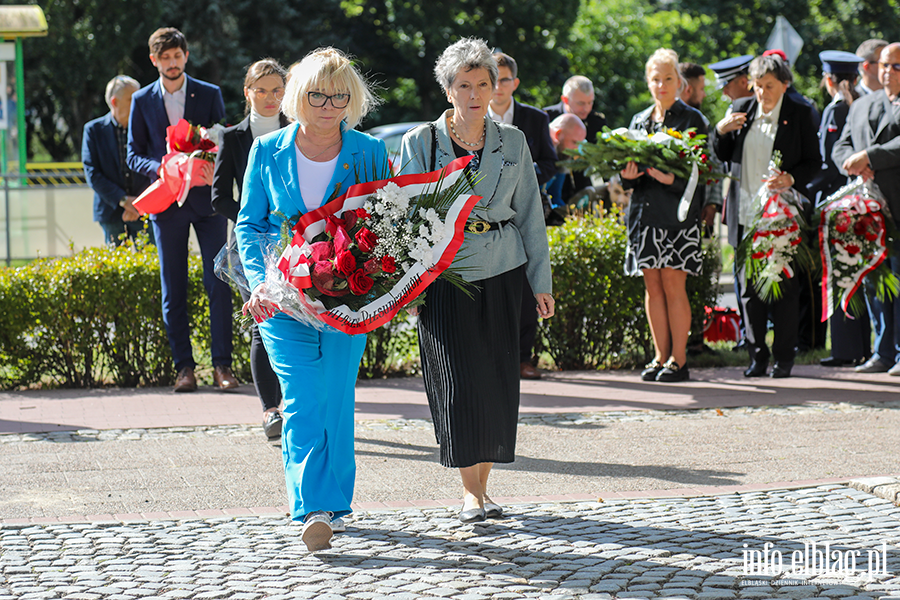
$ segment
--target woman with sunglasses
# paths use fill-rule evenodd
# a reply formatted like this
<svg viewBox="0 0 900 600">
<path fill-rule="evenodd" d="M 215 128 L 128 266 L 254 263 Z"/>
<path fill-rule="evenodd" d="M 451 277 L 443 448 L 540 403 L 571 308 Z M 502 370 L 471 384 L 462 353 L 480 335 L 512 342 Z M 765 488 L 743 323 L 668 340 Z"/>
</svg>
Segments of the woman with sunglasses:
<svg viewBox="0 0 900 600">
<path fill-rule="evenodd" d="M 266 293 L 264 257 L 272 240 L 277 240 L 285 216 L 293 226 L 301 215 L 323 206 L 336 192 L 343 193 L 353 184 L 376 180 L 387 158 L 384 142 L 353 129 L 378 101 L 348 57 L 334 48 L 315 50 L 292 68 L 280 110 L 295 123 L 255 140 L 249 154 L 241 205 L 235 229 L 242 261 L 252 294 L 244 309 L 255 318 L 284 396 L 282 449 L 291 518 L 303 524 L 302 539 L 310 551 L 330 548 L 332 534 L 345 528 L 341 518 L 350 513 L 355 479 L 354 436 L 354 387 L 367 336 L 351 336 L 328 327 L 316 328 L 302 323 L 282 313 Z"/>
<path fill-rule="evenodd" d="M 244 175 L 251 146 L 256 138 L 286 126 L 289 122 L 281 113 L 281 101 L 284 95 L 286 71 L 278 62 L 268 57 L 248 66 L 243 89 L 246 100 L 245 119 L 236 125 L 225 129 L 216 159 L 212 190 L 212 207 L 220 214 L 233 221 L 237 221 Z M 263 430 L 269 441 L 281 438 L 283 417 L 279 410 L 282 396 L 277 377 L 274 373 L 257 327 L 253 325 L 251 329 L 250 363 L 253 380 L 263 409 Z M 242 298 L 245 302 L 249 300 L 249 292 L 241 289 Z M 236 185 L 237 197 L 233 194 Z"/>
</svg>

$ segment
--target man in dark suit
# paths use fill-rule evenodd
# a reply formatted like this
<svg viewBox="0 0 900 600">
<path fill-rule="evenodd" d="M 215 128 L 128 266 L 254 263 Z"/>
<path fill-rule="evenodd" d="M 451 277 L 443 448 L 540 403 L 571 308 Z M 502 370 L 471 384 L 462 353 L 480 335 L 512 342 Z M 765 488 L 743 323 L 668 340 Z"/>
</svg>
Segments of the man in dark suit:
<svg viewBox="0 0 900 600">
<path fill-rule="evenodd" d="M 546 113 L 534 107 L 517 102 L 512 96 L 520 82 L 517 76 L 517 64 L 511 56 L 497 51 L 494 55 L 498 65 L 498 79 L 489 106 L 489 115 L 493 120 L 514 125 L 524 133 L 533 159 L 539 185 L 543 187 L 557 172 L 556 162 L 557 156 L 550 136 L 549 119 Z M 541 375 L 533 364 L 533 347 L 536 335 L 537 325 L 536 301 L 527 280 L 523 280 L 524 284 L 520 332 L 520 376 L 524 379 L 540 379 Z M 550 211 L 549 198 L 543 196 L 545 216 Z"/>
<path fill-rule="evenodd" d="M 152 217 L 159 255 L 163 302 L 163 316 L 177 374 L 175 392 L 191 392 L 197 389 L 191 343 L 187 305 L 188 279 L 188 243 L 190 226 L 194 228 L 200 247 L 204 269 L 203 283 L 209 298 L 213 373 L 215 385 L 225 391 L 239 386 L 231 372 L 232 352 L 232 308 L 230 287 L 216 276 L 213 269 L 213 259 L 227 241 L 227 219 L 215 213 L 211 205 L 210 187 L 192 187 L 183 206 L 174 205 Z M 133 94 L 128 141 L 128 165 L 155 181 L 166 150 L 166 128 L 183 118 L 194 125 L 209 126 L 225 118 L 224 102 L 217 86 L 191 78 L 183 72 L 188 59 L 187 43 L 182 33 L 175 28 L 160 28 L 149 38 L 150 60 L 160 73 L 160 79 Z M 204 181 L 211 185 L 213 174 L 212 163 L 204 166 Z"/>
<path fill-rule="evenodd" d="M 844 174 L 852 177 L 859 176 L 874 180 L 886 198 L 896 226 L 900 224 L 900 43 L 891 43 L 882 50 L 879 59 L 879 73 L 883 89 L 859 98 L 851 106 L 844 129 L 832 152 L 832 159 Z M 884 372 L 900 376 L 900 299 L 880 301 L 871 296 L 870 313 L 876 334 L 874 352 L 868 361 L 855 369 L 859 372 L 871 373 Z M 895 242 L 890 254 L 890 267 L 895 274 L 900 274 L 900 243 Z"/>
<path fill-rule="evenodd" d="M 881 51 L 888 45 L 888 42 L 882 39 L 873 38 L 862 42 L 858 47 L 855 53 L 858 57 L 862 59 L 858 69 L 860 77 L 856 87 L 857 95 L 864 96 L 882 89 L 882 85 L 879 77 L 879 68 L 878 64 Z"/>
<path fill-rule="evenodd" d="M 121 243 L 120 235 L 126 233 L 132 240 L 145 226 L 132 202 L 150 183 L 147 177 L 130 169 L 126 164 L 128 124 L 132 95 L 141 86 L 133 78 L 119 75 L 113 78 L 106 86 L 105 100 L 111 111 L 106 115 L 88 122 L 84 128 L 82 144 L 82 159 L 86 180 L 94 192 L 93 220 L 98 222 L 103 230 L 106 243 L 116 245 Z"/>
<path fill-rule="evenodd" d="M 587 77 L 576 75 L 568 79 L 564 84 L 560 103 L 543 108 L 551 121 L 562 114 L 568 113 L 575 114 L 583 121 L 587 130 L 586 140 L 592 143 L 596 142 L 598 134 L 607 123 L 605 116 L 601 113 L 593 110 L 595 95 L 593 84 Z M 581 171 L 572 173 L 575 186 L 573 193 L 592 186 L 590 178 Z"/>
</svg>

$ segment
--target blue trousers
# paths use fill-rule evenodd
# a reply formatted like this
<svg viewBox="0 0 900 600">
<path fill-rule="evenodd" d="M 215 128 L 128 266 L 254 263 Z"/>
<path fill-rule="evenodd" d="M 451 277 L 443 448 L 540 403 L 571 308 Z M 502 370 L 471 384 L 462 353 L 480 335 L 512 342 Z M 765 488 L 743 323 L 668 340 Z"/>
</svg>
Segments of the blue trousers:
<svg viewBox="0 0 900 600">
<path fill-rule="evenodd" d="M 213 263 L 215 256 L 227 241 L 227 221 L 225 217 L 217 214 L 205 216 L 197 213 L 189 200 L 181 208 L 173 207 L 157 216 L 152 222 L 159 256 L 162 291 L 163 317 L 176 371 L 189 367 L 195 367 L 190 338 L 188 307 L 188 247 L 190 226 L 194 227 L 200 248 L 203 265 L 203 283 L 210 305 L 210 339 L 213 366 L 232 366 L 232 293 L 229 285 L 215 276 Z"/>
<path fill-rule="evenodd" d="M 301 522 L 308 513 L 319 510 L 332 512 L 337 518 L 350 513 L 355 481 L 354 430 L 355 384 L 366 341 L 366 335 L 350 336 L 330 328 L 320 331 L 282 314 L 278 314 L 258 325 L 273 368 L 279 379 L 284 396 L 282 447 L 286 483 L 291 519 Z"/>
<path fill-rule="evenodd" d="M 873 356 L 879 358 L 883 364 L 893 365 L 900 361 L 900 298 L 883 301 L 877 300 L 873 285 L 866 285 L 866 299 L 872 326 L 875 335 Z M 900 278 L 900 240 L 896 240 L 893 245 L 888 261 L 891 271 Z"/>
</svg>

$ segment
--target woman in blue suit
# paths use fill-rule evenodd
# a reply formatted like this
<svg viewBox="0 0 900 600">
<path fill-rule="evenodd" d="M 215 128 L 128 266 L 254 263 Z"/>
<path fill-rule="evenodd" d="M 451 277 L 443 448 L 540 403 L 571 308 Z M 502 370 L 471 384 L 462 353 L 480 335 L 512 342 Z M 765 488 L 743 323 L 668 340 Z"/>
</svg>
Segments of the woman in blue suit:
<svg viewBox="0 0 900 600">
<path fill-rule="evenodd" d="M 330 328 L 316 329 L 277 312 L 277 307 L 265 295 L 264 239 L 277 239 L 283 214 L 294 224 L 300 215 L 322 206 L 337 190 L 340 194 L 355 183 L 377 179 L 376 169 L 388 163 L 384 143 L 352 129 L 378 101 L 347 56 L 331 47 L 314 51 L 292 68 L 281 110 L 296 123 L 255 140 L 249 154 L 241 205 L 235 230 L 245 271 L 253 293 L 245 308 L 255 318 L 284 394 L 282 447 L 291 518 L 304 524 L 302 538 L 310 551 L 329 549 L 333 530 L 343 530 L 342 516 L 350 513 L 355 477 L 354 440 L 354 386 L 366 339 L 364 335 L 350 336 Z"/>
</svg>

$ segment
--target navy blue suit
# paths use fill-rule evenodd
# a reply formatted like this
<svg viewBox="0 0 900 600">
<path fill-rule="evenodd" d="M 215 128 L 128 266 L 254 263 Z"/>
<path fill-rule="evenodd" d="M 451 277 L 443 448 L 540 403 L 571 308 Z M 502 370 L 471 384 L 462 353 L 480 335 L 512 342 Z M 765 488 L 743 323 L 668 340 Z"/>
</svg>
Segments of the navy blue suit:
<svg viewBox="0 0 900 600">
<path fill-rule="evenodd" d="M 212 366 L 230 366 L 232 349 L 232 307 L 230 287 L 213 273 L 213 259 L 227 241 L 227 219 L 213 212 L 209 185 L 191 189 L 183 206 L 173 205 L 161 213 L 151 216 L 158 247 L 162 288 L 163 316 L 176 370 L 195 366 L 192 352 L 187 305 L 188 275 L 188 243 L 190 226 L 194 227 L 200 247 L 204 270 L 203 281 L 209 300 L 212 356 Z M 157 80 L 133 94 L 128 139 L 128 166 L 155 182 L 162 159 L 166 153 L 166 128 L 170 125 L 163 100 L 161 82 Z M 188 77 L 183 118 L 195 125 L 210 126 L 225 119 L 224 104 L 220 89 L 216 86 Z"/>
<path fill-rule="evenodd" d="M 139 221 L 124 223 L 122 219 L 124 210 L 118 203 L 127 195 L 138 195 L 151 183 L 147 177 L 139 173 L 132 173 L 132 190 L 126 190 L 125 175 L 121 169 L 116 130 L 117 126 L 111 112 L 101 117 L 93 120 L 84 125 L 81 154 L 86 180 L 94 192 L 93 220 L 101 224 L 106 232 L 108 226 L 114 226 L 124 232 L 126 224 L 132 233 L 143 229 L 143 223 Z"/>
</svg>

